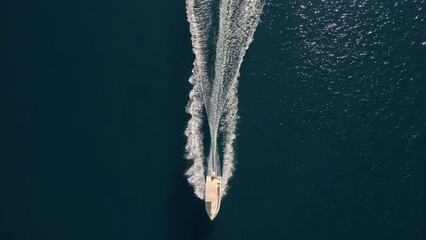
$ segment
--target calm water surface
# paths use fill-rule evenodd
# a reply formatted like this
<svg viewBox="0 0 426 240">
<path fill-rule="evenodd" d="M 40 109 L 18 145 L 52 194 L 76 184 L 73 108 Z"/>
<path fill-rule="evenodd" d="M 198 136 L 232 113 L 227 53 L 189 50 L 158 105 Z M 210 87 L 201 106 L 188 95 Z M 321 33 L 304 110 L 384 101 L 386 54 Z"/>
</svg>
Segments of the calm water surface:
<svg viewBox="0 0 426 240">
<path fill-rule="evenodd" d="M 426 4 L 425 0 L 360 1 L 292 1 L 269 0 L 253 42 L 242 65 L 239 90 L 240 112 L 237 146 L 237 169 L 218 217 L 212 223 L 205 214 L 203 203 L 196 198 L 183 175 L 189 164 L 183 157 L 185 140 L 183 133 L 189 117 L 184 111 L 190 88 L 188 81 L 193 61 L 184 1 L 80 1 L 69 2 L 47 1 L 5 1 L 0 9 L 1 53 L 0 82 L 2 115 L 0 165 L 0 239 L 303 239 L 425 239 L 426 219 L 426 134 Z"/>
</svg>

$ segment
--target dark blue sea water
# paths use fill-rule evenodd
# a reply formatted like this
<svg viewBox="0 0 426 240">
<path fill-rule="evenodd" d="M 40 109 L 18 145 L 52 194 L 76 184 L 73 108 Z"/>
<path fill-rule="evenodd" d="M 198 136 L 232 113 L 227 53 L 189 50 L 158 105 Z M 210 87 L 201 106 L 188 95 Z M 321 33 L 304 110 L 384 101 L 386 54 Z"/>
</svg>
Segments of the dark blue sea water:
<svg viewBox="0 0 426 240">
<path fill-rule="evenodd" d="M 252 43 L 241 68 L 239 95 L 240 116 L 237 141 L 237 167 L 227 195 L 215 220 L 211 222 L 205 212 L 203 202 L 196 198 L 183 173 L 190 164 L 184 157 L 185 138 L 183 133 L 189 116 L 184 112 L 191 86 L 188 82 L 194 60 L 184 1 L 25 1 L 18 0 L 0 2 L 0 104 L 1 108 L 0 149 L 0 240 L 43 239 L 344 239 L 426 239 L 426 2 L 422 0 L 369 1 L 365 0 L 268 1 Z"/>
</svg>

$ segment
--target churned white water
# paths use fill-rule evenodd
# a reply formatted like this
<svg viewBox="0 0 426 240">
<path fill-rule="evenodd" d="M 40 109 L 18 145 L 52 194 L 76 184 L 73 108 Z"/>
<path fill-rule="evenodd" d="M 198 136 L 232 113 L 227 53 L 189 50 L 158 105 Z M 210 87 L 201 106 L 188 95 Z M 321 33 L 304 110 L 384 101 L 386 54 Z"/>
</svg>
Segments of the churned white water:
<svg viewBox="0 0 426 240">
<path fill-rule="evenodd" d="M 235 168 L 234 147 L 236 136 L 236 128 L 238 117 L 238 98 L 237 93 L 239 70 L 256 28 L 264 5 L 264 0 L 186 0 L 186 7 L 188 20 L 190 27 L 193 49 L 195 56 L 194 67 L 189 82 L 194 86 L 189 95 L 189 101 L 185 110 L 191 115 L 185 133 L 187 137 L 186 152 L 186 158 L 192 161 L 192 165 L 187 171 L 188 182 L 193 186 L 195 195 L 203 200 L 206 175 L 217 175 L 222 176 L 222 196 L 226 195 L 229 180 L 232 176 Z M 204 146 L 203 138 L 207 135 L 203 131 L 203 120 L 207 120 L 209 131 L 209 146 Z M 209 151 L 204 150 L 208 147 Z"/>
</svg>

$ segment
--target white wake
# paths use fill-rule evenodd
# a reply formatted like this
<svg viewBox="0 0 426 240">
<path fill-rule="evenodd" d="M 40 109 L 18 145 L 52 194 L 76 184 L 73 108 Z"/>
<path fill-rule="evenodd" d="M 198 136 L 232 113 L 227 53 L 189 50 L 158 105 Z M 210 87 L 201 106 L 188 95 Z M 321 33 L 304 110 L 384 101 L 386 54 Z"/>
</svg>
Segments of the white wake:
<svg viewBox="0 0 426 240">
<path fill-rule="evenodd" d="M 234 150 L 234 144 L 236 137 L 236 128 L 238 117 L 238 104 L 237 91 L 239 71 L 244 55 L 251 42 L 263 8 L 264 0 L 187 0 L 186 5 L 188 20 L 192 37 L 192 43 L 195 56 L 194 67 L 189 81 L 193 86 L 189 96 L 189 100 L 186 110 L 191 116 L 185 133 L 187 137 L 186 152 L 186 158 L 193 161 L 191 166 L 186 173 L 189 182 L 193 187 L 197 197 L 204 199 L 205 175 L 222 175 L 222 197 L 226 195 L 229 180 L 232 176 L 235 167 Z M 206 116 L 209 129 L 209 149 L 208 154 L 205 153 L 204 144 L 203 121 Z"/>
</svg>

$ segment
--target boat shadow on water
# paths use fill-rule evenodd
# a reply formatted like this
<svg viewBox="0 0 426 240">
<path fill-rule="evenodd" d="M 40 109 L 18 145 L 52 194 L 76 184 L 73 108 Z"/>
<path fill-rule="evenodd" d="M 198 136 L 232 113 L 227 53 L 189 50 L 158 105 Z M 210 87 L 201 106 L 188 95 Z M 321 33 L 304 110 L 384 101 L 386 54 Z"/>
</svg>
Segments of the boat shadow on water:
<svg viewBox="0 0 426 240">
<path fill-rule="evenodd" d="M 181 161 L 177 161 L 176 167 L 177 171 L 174 171 L 170 187 L 171 191 L 170 191 L 167 203 L 167 224 L 167 231 L 166 233 L 167 239 L 207 239 L 211 231 L 212 223 L 205 211 L 204 202 L 195 196 L 191 187 L 187 182 L 183 173 L 185 168 L 184 159 Z"/>
</svg>

